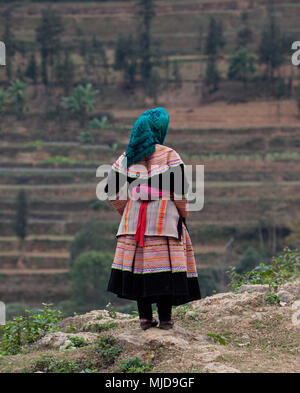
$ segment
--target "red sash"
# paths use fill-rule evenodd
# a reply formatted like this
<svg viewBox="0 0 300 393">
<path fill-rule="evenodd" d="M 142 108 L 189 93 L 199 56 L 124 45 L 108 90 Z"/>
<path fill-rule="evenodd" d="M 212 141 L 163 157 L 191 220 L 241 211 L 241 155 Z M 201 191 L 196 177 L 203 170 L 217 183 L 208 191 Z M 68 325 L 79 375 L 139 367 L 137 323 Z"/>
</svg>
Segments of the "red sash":
<svg viewBox="0 0 300 393">
<path fill-rule="evenodd" d="M 146 216 L 148 200 L 145 200 L 141 202 L 141 205 L 139 211 L 139 217 L 137 226 L 137 230 L 135 236 L 135 240 L 140 242 L 139 243 L 140 247 L 144 247 L 144 236 L 146 225 Z"/>
<path fill-rule="evenodd" d="M 148 196 L 148 199 L 143 200 L 141 201 L 141 205 L 139 211 L 139 215 L 136 233 L 135 236 L 135 240 L 140 242 L 139 243 L 140 247 L 144 247 L 144 237 L 146 225 L 146 221 L 147 205 L 149 201 L 149 198 L 151 199 L 151 195 L 156 195 L 156 197 L 161 197 L 167 194 L 167 192 L 151 187 L 149 187 L 145 184 L 144 184 L 136 186 L 132 191 L 135 195 L 140 194 L 142 192 L 144 196 Z"/>
</svg>

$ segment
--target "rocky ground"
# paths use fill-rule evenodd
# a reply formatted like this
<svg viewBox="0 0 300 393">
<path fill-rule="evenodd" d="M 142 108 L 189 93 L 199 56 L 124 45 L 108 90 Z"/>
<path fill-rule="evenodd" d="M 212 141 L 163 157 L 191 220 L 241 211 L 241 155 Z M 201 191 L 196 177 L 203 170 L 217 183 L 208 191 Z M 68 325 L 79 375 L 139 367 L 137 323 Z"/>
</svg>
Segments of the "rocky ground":
<svg viewBox="0 0 300 393">
<path fill-rule="evenodd" d="M 143 332 L 139 327 L 139 319 L 130 315 L 111 312 L 104 310 L 95 310 L 83 315 L 74 316 L 63 320 L 60 325 L 60 331 L 46 335 L 33 345 L 24 353 L 18 355 L 0 357 L 0 368 L 2 372 L 34 372 L 33 363 L 45 356 L 53 356 L 57 359 L 70 360 L 93 365 L 100 372 L 115 372 L 119 370 L 119 366 L 122 361 L 138 357 L 149 366 L 152 372 L 172 372 L 176 373 L 187 372 L 211 373 L 270 372 L 287 372 L 294 373 L 300 371 L 299 357 L 300 305 L 300 280 L 290 282 L 279 288 L 278 295 L 281 303 L 271 306 L 266 300 L 268 285 L 245 285 L 240 288 L 238 293 L 227 292 L 208 297 L 174 309 L 175 327 L 168 331 L 153 328 Z M 108 334 L 116 339 L 116 345 L 123 350 L 115 360 L 108 363 L 97 349 L 98 338 Z M 80 337 L 85 339 L 88 345 L 79 348 L 73 347 L 70 341 L 71 337 Z"/>
</svg>

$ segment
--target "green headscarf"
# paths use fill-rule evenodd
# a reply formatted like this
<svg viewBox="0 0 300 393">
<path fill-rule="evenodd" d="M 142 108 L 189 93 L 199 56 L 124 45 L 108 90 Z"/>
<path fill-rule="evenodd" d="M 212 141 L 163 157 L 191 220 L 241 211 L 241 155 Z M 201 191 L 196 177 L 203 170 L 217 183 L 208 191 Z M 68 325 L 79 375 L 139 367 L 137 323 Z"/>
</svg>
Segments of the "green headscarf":
<svg viewBox="0 0 300 393">
<path fill-rule="evenodd" d="M 131 165 L 140 161 L 144 158 L 150 156 L 155 150 L 155 144 L 163 144 L 168 131 L 169 121 L 169 116 L 167 111 L 161 107 L 148 110 L 141 114 L 136 121 L 131 131 L 129 143 L 126 150 L 127 166 L 128 169 Z"/>
</svg>

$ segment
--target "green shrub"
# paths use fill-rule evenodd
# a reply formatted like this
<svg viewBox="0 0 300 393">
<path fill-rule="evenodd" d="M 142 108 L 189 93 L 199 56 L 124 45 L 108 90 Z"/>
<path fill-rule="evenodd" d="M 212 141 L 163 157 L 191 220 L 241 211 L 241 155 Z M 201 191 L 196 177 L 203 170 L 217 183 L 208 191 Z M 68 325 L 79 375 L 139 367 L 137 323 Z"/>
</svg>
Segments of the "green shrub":
<svg viewBox="0 0 300 393">
<path fill-rule="evenodd" d="M 264 262 L 266 259 L 266 255 L 260 252 L 254 248 L 252 247 L 248 247 L 243 256 L 239 264 L 236 268 L 236 272 L 239 273 L 244 273 L 250 270 L 255 268 L 258 264 L 260 262 Z"/>
<path fill-rule="evenodd" d="M 226 339 L 225 337 L 218 334 L 212 333 L 208 333 L 207 336 L 212 338 L 214 342 L 218 343 L 225 346 L 226 345 L 227 345 Z"/>
<path fill-rule="evenodd" d="M 100 332 L 111 330 L 115 329 L 117 325 L 115 322 L 109 321 L 110 322 L 105 322 L 101 324 L 100 323 L 96 323 L 90 324 L 84 329 L 85 331 Z"/>
<path fill-rule="evenodd" d="M 69 340 L 72 344 L 72 346 L 77 348 L 86 346 L 90 343 L 87 340 L 81 337 L 74 336 L 76 337 L 69 337 Z"/>
<path fill-rule="evenodd" d="M 32 147 L 35 148 L 41 147 L 43 146 L 43 142 L 40 140 L 36 140 L 34 141 L 29 142 L 24 146 L 28 148 Z"/>
<path fill-rule="evenodd" d="M 96 352 L 100 354 L 102 356 L 106 363 L 111 364 L 117 359 L 123 350 L 120 346 L 116 345 L 116 340 L 113 336 L 109 335 L 102 335 L 97 342 L 96 347 Z"/>
<path fill-rule="evenodd" d="M 272 305 L 276 305 L 280 303 L 280 299 L 278 295 L 275 293 L 271 291 L 267 291 L 265 294 L 264 299 L 267 304 Z"/>
<path fill-rule="evenodd" d="M 78 137 L 78 139 L 81 143 L 86 144 L 94 144 L 94 138 L 92 133 L 90 132 L 81 132 Z"/>
<path fill-rule="evenodd" d="M 85 364 L 71 360 L 64 360 L 66 359 L 58 360 L 51 356 L 44 356 L 39 359 L 33 361 L 30 368 L 31 372 L 38 372 L 38 371 L 46 373 L 94 373 L 98 371 L 94 369 L 87 368 Z M 26 368 L 24 371 L 28 371 Z"/>
<path fill-rule="evenodd" d="M 192 311 L 193 311 L 192 305 L 190 303 L 186 303 L 186 304 L 178 306 L 173 306 L 174 314 L 177 316 L 175 317 L 184 318 L 187 312 Z"/>
<path fill-rule="evenodd" d="M 80 254 L 87 251 L 110 251 L 114 248 L 115 244 L 115 240 L 113 234 L 117 231 L 117 227 L 115 224 L 109 225 L 99 220 L 93 219 L 88 221 L 81 230 L 75 237 L 70 246 L 70 265 L 72 265 Z M 113 256 L 111 256 L 111 262 Z"/>
<path fill-rule="evenodd" d="M 116 318 L 117 314 L 116 315 L 116 311 L 111 302 L 109 302 L 106 306 L 106 308 L 110 317 L 112 318 Z"/>
<path fill-rule="evenodd" d="M 76 260 L 70 271 L 72 295 L 73 300 L 79 304 L 88 304 L 89 306 L 102 307 L 106 304 L 112 296 L 106 291 L 112 260 L 111 254 L 103 253 L 99 253 L 95 251 L 88 251 L 88 252 L 81 254 Z"/>
<path fill-rule="evenodd" d="M 78 162 L 74 159 L 72 159 L 68 157 L 56 155 L 57 156 L 47 158 L 43 160 L 43 163 L 48 164 L 63 164 L 61 163 L 70 164 L 75 164 Z"/>
<path fill-rule="evenodd" d="M 269 265 L 262 263 L 250 271 L 243 274 L 237 273 L 235 268 L 233 267 L 227 272 L 230 279 L 230 284 L 233 291 L 237 291 L 240 286 L 244 284 L 252 285 L 255 284 L 266 284 L 270 286 L 270 291 L 275 292 L 279 286 L 300 276 L 300 255 L 298 250 L 291 250 L 286 246 L 283 251 L 279 256 L 273 257 Z"/>
<path fill-rule="evenodd" d="M 119 371 L 123 373 L 144 373 L 152 370 L 152 365 L 149 364 L 141 360 L 140 357 L 135 357 L 137 358 L 132 358 L 125 360 L 121 362 L 119 367 Z"/>
<path fill-rule="evenodd" d="M 91 130 L 98 130 L 110 128 L 109 124 L 107 123 L 108 119 L 109 118 L 105 115 L 101 117 L 101 120 L 100 120 L 97 118 L 92 119 L 89 123 L 88 125 L 88 129 Z"/>
<path fill-rule="evenodd" d="M 88 117 L 88 113 L 92 111 L 96 103 L 95 97 L 98 93 L 98 90 L 94 90 L 91 83 L 89 83 L 84 86 L 79 84 L 71 93 L 68 97 L 62 97 L 62 107 L 78 118 L 81 128 L 85 125 Z"/>
<path fill-rule="evenodd" d="M 64 317 L 60 311 L 51 308 L 51 304 L 43 303 L 44 308 L 33 314 L 30 310 L 25 310 L 25 315 L 17 317 L 3 325 L 0 325 L 0 354 L 5 355 L 19 353 L 23 349 L 32 344 L 47 333 L 58 331 L 58 323 Z"/>
</svg>

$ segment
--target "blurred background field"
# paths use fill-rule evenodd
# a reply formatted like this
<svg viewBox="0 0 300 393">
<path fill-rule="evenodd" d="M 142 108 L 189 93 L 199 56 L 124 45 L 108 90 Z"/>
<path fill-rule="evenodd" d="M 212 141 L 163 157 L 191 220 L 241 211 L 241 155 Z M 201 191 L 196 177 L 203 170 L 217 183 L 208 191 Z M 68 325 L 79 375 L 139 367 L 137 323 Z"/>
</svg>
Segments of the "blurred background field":
<svg viewBox="0 0 300 393">
<path fill-rule="evenodd" d="M 199 270 L 199 280 L 204 296 L 226 289 L 228 284 L 226 273 L 230 266 L 236 266 L 237 271 L 244 272 L 263 262 L 267 262 L 285 246 L 299 247 L 300 239 L 300 117 L 299 68 L 291 64 L 291 43 L 300 38 L 300 6 L 297 1 L 215 0 L 170 0 L 108 1 L 35 1 L 0 1 L 0 40 L 6 43 L 6 67 L 0 67 L 0 298 L 6 303 L 9 317 L 21 313 L 25 307 L 36 307 L 42 302 L 53 302 L 67 314 L 104 306 L 111 300 L 121 310 L 129 310 L 135 306 L 106 294 L 106 284 L 113 256 L 119 217 L 106 202 L 96 200 L 96 168 L 102 164 L 111 164 L 125 150 L 133 123 L 142 112 L 152 107 L 164 106 L 170 114 L 170 126 L 166 144 L 177 150 L 186 164 L 205 164 L 205 203 L 202 211 L 191 212 L 188 222 Z"/>
</svg>

